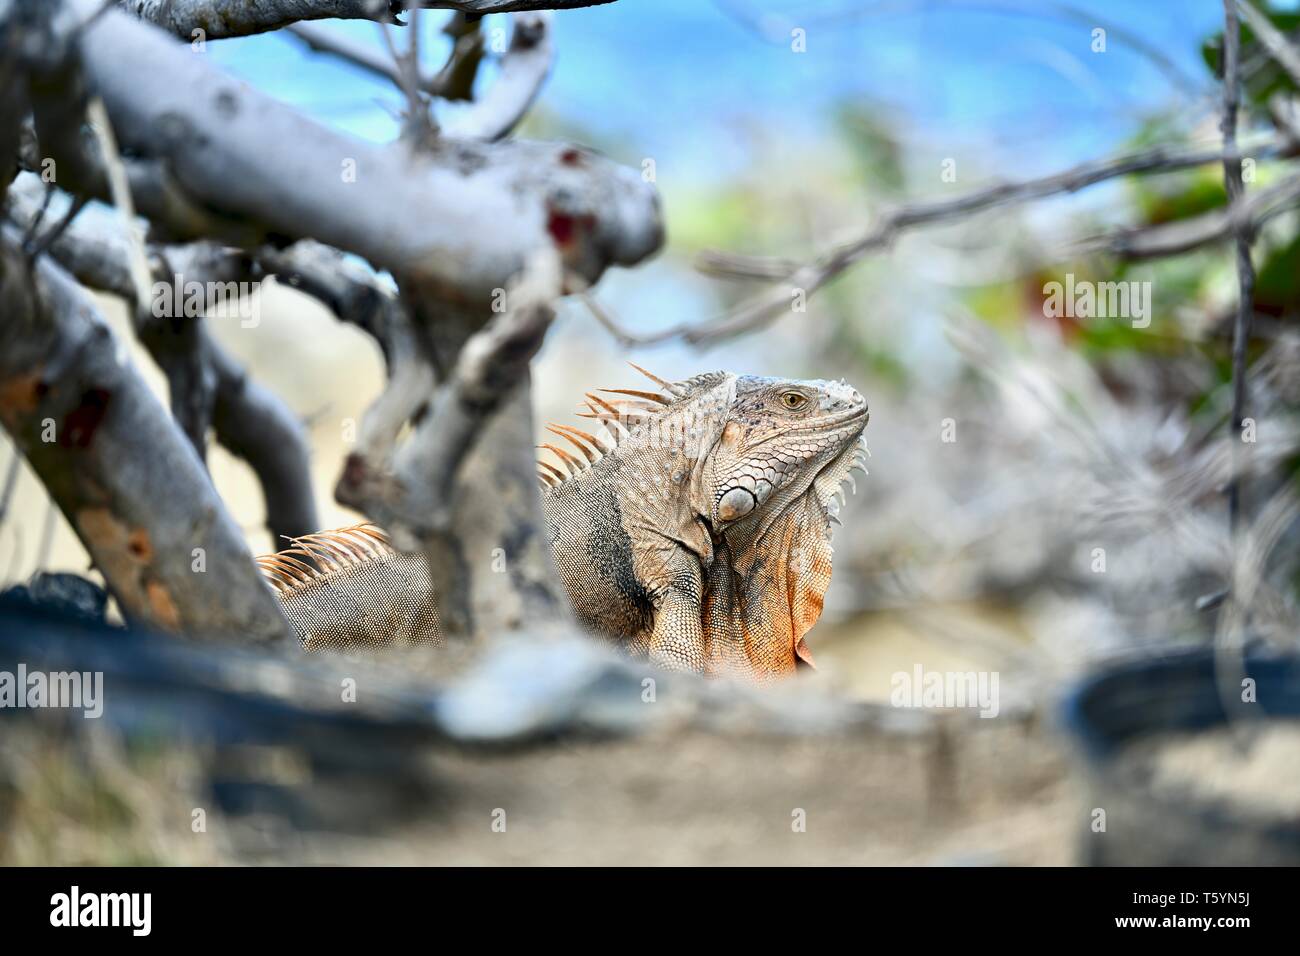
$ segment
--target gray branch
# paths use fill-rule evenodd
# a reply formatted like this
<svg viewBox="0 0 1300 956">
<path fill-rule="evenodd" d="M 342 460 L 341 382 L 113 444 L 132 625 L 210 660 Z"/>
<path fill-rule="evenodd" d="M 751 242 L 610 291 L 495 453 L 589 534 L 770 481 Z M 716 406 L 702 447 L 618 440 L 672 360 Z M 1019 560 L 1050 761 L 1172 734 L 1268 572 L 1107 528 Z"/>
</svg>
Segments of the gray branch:
<svg viewBox="0 0 1300 956">
<path fill-rule="evenodd" d="M 187 40 L 229 38 L 271 31 L 302 21 L 326 19 L 358 19 L 392 23 L 398 14 L 411 8 L 449 10 L 481 15 L 494 13 L 570 9 L 600 5 L 613 0 L 418 0 L 414 3 L 407 0 L 256 0 L 118 0 L 123 8 L 151 23 Z"/>
<path fill-rule="evenodd" d="M 1292 176 L 1268 187 L 1243 196 L 1227 209 L 1217 210 L 1193 217 L 1155 225 L 1123 230 L 1088 238 L 1070 246 L 1069 251 L 1072 255 L 1106 252 L 1128 260 L 1141 260 L 1182 254 L 1234 236 L 1243 228 L 1253 233 L 1277 216 L 1300 205 L 1300 176 Z"/>
<path fill-rule="evenodd" d="M 168 631 L 199 635 L 232 634 L 259 641 L 285 640 L 287 627 L 270 590 L 265 586 L 236 526 L 227 515 L 199 459 L 119 349 L 105 323 L 75 282 L 45 255 L 31 268 L 19 248 L 17 231 L 9 227 L 0 246 L 0 304 L 6 319 L 0 326 L 0 420 L 78 534 L 129 620 Z"/>
<path fill-rule="evenodd" d="M 19 167 L 38 175 L 83 199 L 92 198 L 111 203 L 107 163 L 84 126 L 87 92 L 76 70 L 69 69 L 52 77 L 46 76 L 34 82 L 31 99 L 34 120 L 26 130 L 18 149 Z M 220 238 L 233 244 L 252 244 L 262 240 L 265 230 L 250 223 L 230 219 L 200 205 L 184 193 L 162 160 L 134 158 L 125 162 L 129 187 L 137 210 L 149 220 L 160 237 L 178 242 L 201 238 Z"/>
<path fill-rule="evenodd" d="M 344 472 L 359 481 L 359 475 L 376 473 L 388 467 L 395 442 L 406 423 L 422 414 L 431 397 L 435 378 L 428 356 L 398 295 L 362 265 L 345 257 L 337 250 L 306 239 L 285 250 L 264 253 L 259 260 L 262 267 L 285 284 L 317 299 L 341 320 L 357 326 L 376 340 L 385 359 L 388 381 L 384 391 L 370 407 L 360 425 L 356 451 L 351 454 Z"/>
<path fill-rule="evenodd" d="M 549 74 L 554 57 L 554 51 L 551 35 L 552 19 L 550 13 L 529 13 L 515 15 L 510 45 L 501 61 L 499 74 L 481 97 L 464 113 L 444 127 L 447 134 L 473 140 L 494 141 L 506 136 L 526 114 Z"/>
<path fill-rule="evenodd" d="M 388 52 L 379 46 L 363 41 L 316 23 L 304 22 L 290 24 L 285 31 L 303 42 L 310 50 L 340 58 L 373 75 L 400 86 L 401 78 L 398 66 Z M 420 90 L 430 95 L 441 95 L 444 85 L 444 78 L 441 73 L 429 74 L 422 71 L 418 83 Z"/>
<path fill-rule="evenodd" d="M 245 460 L 257 475 L 263 494 L 267 525 L 278 548 L 285 540 L 320 531 L 320 526 L 309 464 L 311 453 L 305 426 L 278 396 L 249 377 L 245 369 L 214 342 L 209 341 L 207 352 L 216 378 L 216 390 L 213 423 L 217 440 L 234 454 Z"/>
<path fill-rule="evenodd" d="M 539 348 L 554 316 L 552 303 L 560 294 L 562 279 L 556 258 L 538 260 L 508 292 L 509 307 L 464 342 L 445 388 L 441 389 L 431 413 L 399 466 L 399 478 L 407 488 L 402 522 L 417 528 L 443 530 L 450 526 L 452 485 L 457 467 L 483 426 L 528 369 L 529 363 Z"/>
<path fill-rule="evenodd" d="M 510 45 L 501 59 L 499 74 L 487 91 L 464 113 L 456 117 L 443 129 L 446 134 L 463 139 L 492 141 L 505 137 L 523 117 L 535 99 L 549 72 L 555 55 L 551 35 L 551 16 L 547 13 L 525 13 L 514 16 Z M 376 45 L 363 42 L 313 23 L 301 23 L 288 26 L 288 31 L 315 51 L 337 56 L 370 73 L 401 87 L 404 81 L 399 67 L 390 54 Z M 481 37 L 476 33 L 460 39 L 451 59 L 444 69 L 435 74 L 421 72 L 416 82 L 420 91 L 428 95 L 460 99 L 469 97 L 460 87 L 465 83 L 460 69 L 476 65 L 481 49 Z M 463 40 L 474 50 L 470 65 L 459 54 Z"/>
<path fill-rule="evenodd" d="M 1238 10 L 1268 54 L 1292 79 L 1295 83 L 1300 84 L 1300 53 L 1272 23 L 1267 17 L 1246 0 L 1233 0 L 1234 6 L 1233 17 Z"/>
<path fill-rule="evenodd" d="M 133 294 L 127 300 L 141 317 L 137 323 L 140 339 L 167 377 L 173 415 L 201 458 L 205 460 L 208 432 L 212 425 L 217 395 L 217 379 L 212 352 L 214 345 L 204 327 L 202 315 L 166 307 L 161 316 L 146 316 L 150 303 L 137 303 Z M 173 301 L 184 296 L 187 283 L 196 283 L 203 289 L 205 310 L 214 304 L 207 301 L 207 290 L 226 288 L 236 289 L 250 278 L 250 261 L 243 253 L 207 243 L 200 243 L 185 247 L 156 250 L 149 263 L 152 279 L 173 292 Z"/>
<path fill-rule="evenodd" d="M 438 327 L 482 325 L 458 347 L 456 360 L 445 383 L 427 398 L 428 408 L 408 441 L 381 460 L 352 455 L 335 492 L 340 501 L 360 508 L 386 528 L 403 550 L 422 550 L 430 562 L 443 628 L 449 634 L 476 634 L 568 619 L 567 603 L 556 586 L 534 478 L 529 367 L 554 316 L 553 305 L 563 282 L 557 255 L 537 258 L 508 291 L 507 309 L 484 324 L 479 317 L 431 323 Z M 495 550 L 507 566 L 488 570 L 497 560 Z"/>
<path fill-rule="evenodd" d="M 263 251 L 258 254 L 258 264 L 265 273 L 275 275 L 279 281 L 318 300 L 340 320 L 356 326 L 376 340 L 382 352 L 390 374 L 404 356 L 415 351 L 409 321 L 393 289 L 385 286 L 373 272 L 354 260 L 350 260 L 336 249 L 312 240 L 303 240 L 284 249 Z"/>
<path fill-rule="evenodd" d="M 141 329 L 141 340 L 168 378 L 174 417 L 202 457 L 209 424 L 221 444 L 249 463 L 259 480 L 265 501 L 267 525 L 277 540 L 319 531 L 309 464 L 310 455 L 304 426 L 280 398 L 248 378 L 244 369 L 212 339 L 199 316 L 153 319 Z M 133 305 L 135 293 L 129 270 L 130 245 L 121 230 L 83 217 L 76 220 L 50 244 L 49 253 L 84 285 L 113 294 Z M 203 244 L 191 247 L 155 249 L 149 260 L 154 279 L 171 287 L 179 274 L 182 283 L 195 281 L 210 289 L 209 282 L 240 281 L 250 274 L 249 258 L 240 251 Z M 7 218 L 22 230 L 30 228 L 40 209 L 40 184 L 30 175 L 22 175 L 10 189 L 7 202 Z"/>
</svg>

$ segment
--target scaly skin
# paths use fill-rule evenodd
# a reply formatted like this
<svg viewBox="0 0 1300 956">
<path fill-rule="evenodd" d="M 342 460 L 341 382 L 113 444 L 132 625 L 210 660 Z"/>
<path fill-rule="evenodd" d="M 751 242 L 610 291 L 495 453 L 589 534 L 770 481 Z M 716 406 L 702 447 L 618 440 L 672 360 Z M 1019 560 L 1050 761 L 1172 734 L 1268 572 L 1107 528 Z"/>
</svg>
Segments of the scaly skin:
<svg viewBox="0 0 1300 956">
<path fill-rule="evenodd" d="M 813 661 L 804 637 L 819 617 L 831 569 L 830 527 L 840 486 L 865 453 L 859 441 L 869 416 L 862 395 L 844 383 L 763 378 L 715 372 L 672 384 L 656 378 L 660 392 L 622 391 L 614 402 L 589 393 L 588 416 L 605 425 L 600 436 L 561 426 L 551 428 L 580 455 L 552 446 L 560 466 L 540 462 L 544 509 L 555 562 L 581 622 L 591 630 L 666 668 L 762 681 L 782 677 Z M 284 555 L 263 560 L 306 644 L 358 643 L 352 624 L 347 641 L 318 634 L 321 606 L 356 606 L 361 595 L 391 590 L 394 555 L 384 549 L 334 562 L 330 555 L 329 533 L 305 541 L 303 550 L 327 565 L 324 574 L 284 568 Z M 394 616 L 379 608 L 368 644 L 410 639 L 410 634 L 390 632 Z M 403 567 L 403 589 L 410 601 L 410 567 Z M 424 620 L 424 616 L 407 612 L 401 621 Z"/>
</svg>

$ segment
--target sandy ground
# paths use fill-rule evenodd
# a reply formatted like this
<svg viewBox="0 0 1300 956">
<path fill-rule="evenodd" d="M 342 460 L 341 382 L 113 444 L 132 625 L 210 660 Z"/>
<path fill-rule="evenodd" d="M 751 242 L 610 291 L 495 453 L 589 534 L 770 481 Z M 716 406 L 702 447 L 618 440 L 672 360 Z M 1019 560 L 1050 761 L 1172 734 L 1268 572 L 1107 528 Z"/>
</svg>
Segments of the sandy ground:
<svg viewBox="0 0 1300 956">
<path fill-rule="evenodd" d="M 896 736 L 869 732 L 833 737 L 722 736 L 692 730 L 605 742 L 561 741 L 513 752 L 443 751 L 429 753 L 424 783 L 372 800 L 351 786 L 333 790 L 322 785 L 310 796 L 322 807 L 346 807 L 347 826 L 292 830 L 270 815 L 222 816 L 205 786 L 204 755 L 183 749 L 125 755 L 108 740 L 75 746 L 54 744 L 23 724 L 0 753 L 0 864 L 209 863 L 270 862 L 463 865 L 792 864 L 1062 865 L 1071 863 L 1083 813 L 1068 783 L 1060 751 L 1050 736 L 1030 724 L 996 721 L 942 735 Z M 195 809 L 204 813 L 204 830 L 193 832 Z"/>
</svg>

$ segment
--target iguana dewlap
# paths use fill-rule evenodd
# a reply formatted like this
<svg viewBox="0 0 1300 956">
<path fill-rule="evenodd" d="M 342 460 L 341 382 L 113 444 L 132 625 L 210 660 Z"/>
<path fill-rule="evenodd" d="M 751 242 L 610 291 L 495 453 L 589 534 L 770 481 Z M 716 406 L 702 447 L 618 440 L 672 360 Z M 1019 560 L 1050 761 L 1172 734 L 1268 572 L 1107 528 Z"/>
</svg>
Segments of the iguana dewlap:
<svg viewBox="0 0 1300 956">
<path fill-rule="evenodd" d="M 657 391 L 609 390 L 611 401 L 588 393 L 585 416 L 601 423 L 598 435 L 565 426 L 550 426 L 577 454 L 547 443 L 558 463 L 539 462 L 544 511 L 555 564 L 583 625 L 667 668 L 764 680 L 792 673 L 812 660 L 804 637 L 819 617 L 831 570 L 831 530 L 851 468 L 864 468 L 861 436 L 869 417 L 862 395 L 843 382 L 784 380 L 715 372 L 676 382 L 654 379 Z M 376 527 L 365 525 L 300 538 L 290 550 L 258 559 L 279 593 L 284 611 L 308 647 L 393 644 L 440 640 L 430 581 L 422 556 L 397 553 Z"/>
</svg>

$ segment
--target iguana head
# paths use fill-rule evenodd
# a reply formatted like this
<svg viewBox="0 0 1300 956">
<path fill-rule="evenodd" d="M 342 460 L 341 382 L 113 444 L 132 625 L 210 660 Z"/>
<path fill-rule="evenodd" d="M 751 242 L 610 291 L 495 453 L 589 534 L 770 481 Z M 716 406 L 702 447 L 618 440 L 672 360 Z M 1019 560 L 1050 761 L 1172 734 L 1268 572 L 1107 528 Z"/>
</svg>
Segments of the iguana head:
<svg viewBox="0 0 1300 956">
<path fill-rule="evenodd" d="M 869 418 L 867 404 L 858 391 L 842 382 L 737 376 L 724 427 L 710 456 L 711 467 L 706 470 L 710 503 L 706 518 L 715 530 L 736 528 L 731 537 L 736 541 L 744 529 L 758 530 L 769 519 L 810 491 L 828 516 L 834 495 L 853 463 L 853 453 Z"/>
</svg>

